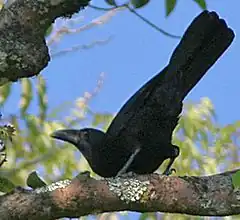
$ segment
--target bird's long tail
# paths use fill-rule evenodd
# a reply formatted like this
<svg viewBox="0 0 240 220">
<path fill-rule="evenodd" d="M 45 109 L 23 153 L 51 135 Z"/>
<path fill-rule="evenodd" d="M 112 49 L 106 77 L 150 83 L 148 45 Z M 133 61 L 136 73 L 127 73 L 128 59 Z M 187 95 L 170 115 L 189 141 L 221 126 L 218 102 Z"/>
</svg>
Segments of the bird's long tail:
<svg viewBox="0 0 240 220">
<path fill-rule="evenodd" d="M 219 16 L 214 12 L 204 11 L 198 16 L 194 19 L 184 34 L 180 42 L 174 51 L 170 59 L 164 78 L 169 82 L 175 82 L 180 92 L 180 99 L 183 99 L 193 87 L 194 87 L 207 71 L 218 59 L 230 45 L 234 38 L 234 32 L 229 28 L 224 20 L 219 18 Z"/>
</svg>

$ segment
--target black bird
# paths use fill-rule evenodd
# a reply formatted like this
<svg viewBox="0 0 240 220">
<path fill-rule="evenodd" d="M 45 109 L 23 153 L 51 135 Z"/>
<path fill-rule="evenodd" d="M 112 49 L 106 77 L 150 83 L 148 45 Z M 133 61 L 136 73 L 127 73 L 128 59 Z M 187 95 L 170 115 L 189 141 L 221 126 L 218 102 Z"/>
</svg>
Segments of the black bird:
<svg viewBox="0 0 240 220">
<path fill-rule="evenodd" d="M 182 110 L 182 102 L 185 97 L 230 45 L 234 38 L 234 32 L 229 28 L 224 20 L 219 18 L 216 12 L 204 11 L 194 19 L 184 34 L 180 42 L 174 51 L 167 66 L 159 73 L 139 89 L 127 102 L 121 109 L 113 120 L 106 133 L 96 129 L 91 128 L 87 128 L 79 130 L 70 129 L 55 131 L 51 136 L 54 138 L 69 142 L 76 146 L 85 157 L 94 172 L 103 177 L 110 177 L 129 172 L 140 174 L 152 173 L 167 159 L 171 159 L 163 174 L 167 175 L 171 173 L 171 167 L 175 159 L 179 154 L 179 148 L 171 144 L 172 133 L 178 122 L 180 114 Z"/>
</svg>

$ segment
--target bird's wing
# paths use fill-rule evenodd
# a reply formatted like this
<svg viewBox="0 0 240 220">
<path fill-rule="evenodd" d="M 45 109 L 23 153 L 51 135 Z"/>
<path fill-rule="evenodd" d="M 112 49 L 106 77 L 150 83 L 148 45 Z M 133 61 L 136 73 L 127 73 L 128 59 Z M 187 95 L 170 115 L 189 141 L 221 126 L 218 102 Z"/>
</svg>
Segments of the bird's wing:
<svg viewBox="0 0 240 220">
<path fill-rule="evenodd" d="M 117 137 L 126 128 L 139 110 L 154 96 L 158 96 L 158 99 L 162 99 L 161 110 L 161 115 L 158 116 L 163 118 L 164 124 L 168 124 L 166 128 L 171 134 L 177 124 L 178 118 L 182 108 L 182 101 L 191 89 L 194 87 L 207 71 L 218 59 L 230 45 L 234 38 L 234 32 L 228 27 L 223 19 L 219 19 L 218 15 L 214 12 L 203 11 L 200 15 L 195 18 L 185 32 L 180 42 L 174 51 L 167 66 L 153 78 L 141 87 L 124 105 L 114 119 L 107 131 L 108 137 Z"/>
<path fill-rule="evenodd" d="M 114 118 L 106 132 L 106 133 L 112 137 L 117 136 L 122 129 L 126 126 L 129 121 L 134 115 L 136 112 L 136 110 L 140 108 L 144 103 L 147 99 L 151 92 L 154 88 L 157 82 L 159 82 L 161 77 L 163 76 L 167 69 L 167 67 L 165 67 L 162 71 L 151 79 L 146 83 L 133 95 L 130 98 L 122 107 L 115 117 Z"/>
</svg>

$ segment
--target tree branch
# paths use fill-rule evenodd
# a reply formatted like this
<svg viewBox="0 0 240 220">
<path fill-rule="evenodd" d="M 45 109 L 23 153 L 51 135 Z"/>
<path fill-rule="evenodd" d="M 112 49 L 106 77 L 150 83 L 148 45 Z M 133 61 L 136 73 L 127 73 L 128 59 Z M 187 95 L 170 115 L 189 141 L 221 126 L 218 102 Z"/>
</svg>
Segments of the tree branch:
<svg viewBox="0 0 240 220">
<path fill-rule="evenodd" d="M 1 85 L 9 81 L 16 81 L 23 77 L 30 77 L 38 74 L 42 69 L 46 67 L 50 59 L 44 36 L 45 36 L 46 31 L 54 20 L 59 17 L 70 17 L 88 4 L 89 0 L 44 0 L 40 1 L 32 0 L 16 0 L 7 7 L 3 8 L 0 13 L 0 85 Z"/>
<path fill-rule="evenodd" d="M 150 21 L 146 18 L 141 15 L 134 9 L 130 6 L 130 2 L 129 4 L 125 4 L 119 5 L 113 7 L 107 8 L 100 7 L 90 4 L 89 3 L 89 7 L 98 10 L 107 11 L 116 9 L 120 7 L 123 8 L 127 8 L 127 9 L 141 20 L 156 30 L 164 35 L 172 38 L 179 39 L 181 38 L 181 36 L 175 35 L 168 32 L 159 27 Z"/>
<path fill-rule="evenodd" d="M 174 213 L 182 213 L 194 215 L 209 216 L 224 216 L 240 214 L 240 189 L 233 189 L 232 176 L 237 170 L 234 171 L 228 172 L 211 176 L 197 177 L 173 177 L 169 177 L 156 174 L 151 175 L 120 178 L 111 178 L 100 180 L 96 180 L 84 174 L 82 174 L 72 180 L 58 182 L 48 186 L 31 191 L 20 188 L 16 189 L 12 192 L 0 197 L 0 211 L 2 220 L 13 219 L 23 220 L 28 219 L 34 220 L 43 219 L 49 220 L 64 217 L 76 217 L 104 212 L 121 211 L 125 210 L 143 212 L 157 212 L 155 211 Z"/>
</svg>

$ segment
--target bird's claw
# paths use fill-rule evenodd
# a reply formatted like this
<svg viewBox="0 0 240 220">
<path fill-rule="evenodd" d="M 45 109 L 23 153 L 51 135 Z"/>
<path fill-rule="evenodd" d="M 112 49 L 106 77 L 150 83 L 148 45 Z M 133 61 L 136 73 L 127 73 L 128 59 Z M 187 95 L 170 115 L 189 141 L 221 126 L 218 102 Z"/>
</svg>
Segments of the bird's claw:
<svg viewBox="0 0 240 220">
<path fill-rule="evenodd" d="M 80 173 L 75 177 L 80 180 L 82 180 L 80 181 L 86 180 L 90 178 L 90 172 L 88 171 L 84 171 Z"/>
<path fill-rule="evenodd" d="M 84 171 L 80 173 L 79 174 L 79 175 L 87 177 L 90 177 L 90 172 L 88 171 Z"/>
<path fill-rule="evenodd" d="M 162 174 L 168 176 L 169 176 L 173 174 L 174 173 L 176 173 L 176 169 L 174 168 L 172 168 L 167 170 Z"/>
</svg>

